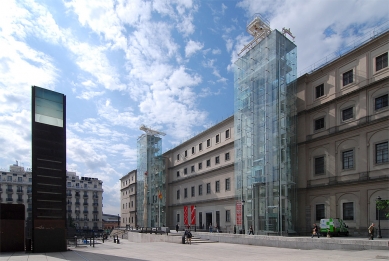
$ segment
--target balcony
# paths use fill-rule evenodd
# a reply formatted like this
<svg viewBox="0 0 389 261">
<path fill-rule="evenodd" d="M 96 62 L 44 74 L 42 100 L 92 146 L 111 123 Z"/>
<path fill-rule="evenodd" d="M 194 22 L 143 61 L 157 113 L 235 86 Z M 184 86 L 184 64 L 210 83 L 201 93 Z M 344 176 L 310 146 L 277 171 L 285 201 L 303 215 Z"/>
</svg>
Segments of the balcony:
<svg viewBox="0 0 389 261">
<path fill-rule="evenodd" d="M 32 203 L 32 199 L 30 198 L 28 198 L 27 201 L 27 203 Z"/>
<path fill-rule="evenodd" d="M 80 202 L 75 202 L 75 205 L 78 206 L 80 205 Z"/>
<path fill-rule="evenodd" d="M 83 205 L 86 206 L 88 205 L 88 202 L 84 202 Z"/>
<path fill-rule="evenodd" d="M 15 192 L 19 194 L 23 193 L 23 189 L 19 189 Z"/>
<path fill-rule="evenodd" d="M 17 201 L 19 203 L 23 203 L 23 199 L 18 198 Z"/>
<path fill-rule="evenodd" d="M 9 202 L 13 202 L 13 199 L 11 198 L 6 198 L 6 201 Z"/>
<path fill-rule="evenodd" d="M 27 190 L 27 194 L 30 194 L 28 195 L 32 194 L 32 190 Z"/>
<path fill-rule="evenodd" d="M 80 210 L 75 210 L 76 215 L 77 214 L 80 214 Z"/>
<path fill-rule="evenodd" d="M 99 219 L 92 219 L 93 222 L 99 221 Z"/>
<path fill-rule="evenodd" d="M 72 205 L 72 202 L 68 200 L 67 205 Z"/>
<path fill-rule="evenodd" d="M 68 197 L 72 197 L 72 194 L 71 193 L 67 193 L 66 196 Z"/>
<path fill-rule="evenodd" d="M 7 188 L 6 190 L 7 194 L 8 192 L 12 193 L 13 191 L 12 187 L 11 189 Z"/>
<path fill-rule="evenodd" d="M 30 208 L 27 208 L 27 212 L 32 212 L 32 208 L 28 207 Z"/>
<path fill-rule="evenodd" d="M 93 195 L 93 199 L 98 199 L 98 195 Z"/>
<path fill-rule="evenodd" d="M 70 209 L 66 211 L 68 212 L 66 213 L 72 213 L 72 210 Z"/>
<path fill-rule="evenodd" d="M 88 214 L 88 210 L 84 210 L 83 212 L 84 214 Z"/>
<path fill-rule="evenodd" d="M 94 225 L 93 230 L 98 230 L 99 229 L 96 225 L 95 227 Z"/>
<path fill-rule="evenodd" d="M 93 206 L 98 206 L 98 203 L 93 203 Z"/>
<path fill-rule="evenodd" d="M 79 192 L 78 194 L 77 192 L 75 195 L 76 198 L 79 198 L 80 196 Z"/>
<path fill-rule="evenodd" d="M 94 214 L 98 214 L 100 212 L 96 211 L 91 212 Z"/>
<path fill-rule="evenodd" d="M 89 195 L 85 194 L 84 193 L 83 198 L 87 198 L 86 199 L 89 197 L 87 196 Z"/>
</svg>

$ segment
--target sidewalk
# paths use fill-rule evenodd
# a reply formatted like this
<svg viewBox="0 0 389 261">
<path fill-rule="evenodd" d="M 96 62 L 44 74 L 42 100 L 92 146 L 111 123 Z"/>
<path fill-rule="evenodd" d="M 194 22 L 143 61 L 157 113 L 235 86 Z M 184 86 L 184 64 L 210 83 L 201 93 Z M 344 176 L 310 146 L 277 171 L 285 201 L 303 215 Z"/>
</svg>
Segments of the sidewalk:
<svg viewBox="0 0 389 261">
<path fill-rule="evenodd" d="M 41 254 L 18 252 L 14 253 L 0 253 L 0 261 L 57 261 L 62 260 L 81 261 L 98 261 L 102 260 L 113 261 L 133 261 L 156 260 L 182 261 L 183 260 L 211 260 L 215 261 L 222 260 L 270 260 L 289 261 L 328 260 L 335 261 L 340 260 L 344 261 L 389 259 L 389 251 L 385 250 L 328 250 L 324 251 L 315 249 L 309 250 L 281 248 L 259 246 L 236 244 L 219 243 L 209 244 L 193 243 L 189 245 L 159 242 L 153 243 L 135 243 L 125 240 L 121 240 L 119 245 L 110 241 L 104 243 L 95 245 L 95 248 L 88 246 L 84 247 L 70 248 L 71 251 L 54 253 L 41 253 Z"/>
</svg>

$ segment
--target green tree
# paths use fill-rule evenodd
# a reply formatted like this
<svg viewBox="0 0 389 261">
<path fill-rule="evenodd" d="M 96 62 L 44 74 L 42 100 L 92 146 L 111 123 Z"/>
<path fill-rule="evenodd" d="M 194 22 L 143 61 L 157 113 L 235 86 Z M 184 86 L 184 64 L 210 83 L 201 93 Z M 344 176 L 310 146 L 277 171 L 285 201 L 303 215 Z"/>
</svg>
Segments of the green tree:
<svg viewBox="0 0 389 261">
<path fill-rule="evenodd" d="M 377 200 L 376 205 L 378 210 L 379 209 L 380 211 L 384 211 L 386 212 L 385 214 L 386 218 L 389 218 L 389 200 Z"/>
</svg>

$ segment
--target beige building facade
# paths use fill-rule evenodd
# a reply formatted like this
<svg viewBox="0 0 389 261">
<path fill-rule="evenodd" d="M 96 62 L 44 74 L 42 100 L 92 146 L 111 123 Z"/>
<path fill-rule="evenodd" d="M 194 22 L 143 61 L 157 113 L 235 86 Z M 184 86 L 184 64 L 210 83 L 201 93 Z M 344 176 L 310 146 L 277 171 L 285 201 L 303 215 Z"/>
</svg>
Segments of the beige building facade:
<svg viewBox="0 0 389 261">
<path fill-rule="evenodd" d="M 137 174 L 137 170 L 133 170 L 127 174 L 120 179 L 121 185 L 121 226 L 130 227 L 137 227 L 136 212 L 136 188 Z"/>
<path fill-rule="evenodd" d="M 310 232 L 313 223 L 318 223 L 321 218 L 342 218 L 349 227 L 351 235 L 366 235 L 367 227 L 373 222 L 378 224 L 378 215 L 376 209 L 376 201 L 378 197 L 389 200 L 389 167 L 388 152 L 389 130 L 389 109 L 388 105 L 389 85 L 388 53 L 389 47 L 389 33 L 385 33 L 315 71 L 298 78 L 298 147 L 299 173 L 298 178 L 299 222 L 298 227 L 300 232 Z M 382 232 L 388 234 L 389 220 L 380 215 Z"/>
<path fill-rule="evenodd" d="M 235 221 L 235 201 L 234 158 L 234 118 L 232 116 L 208 129 L 171 150 L 163 154 L 166 160 L 167 186 L 166 219 L 168 227 L 173 227 L 177 224 L 182 228 L 189 224 L 192 228 L 208 230 L 210 225 L 215 229 L 216 224 L 223 231 L 228 231 L 232 232 Z"/>
</svg>

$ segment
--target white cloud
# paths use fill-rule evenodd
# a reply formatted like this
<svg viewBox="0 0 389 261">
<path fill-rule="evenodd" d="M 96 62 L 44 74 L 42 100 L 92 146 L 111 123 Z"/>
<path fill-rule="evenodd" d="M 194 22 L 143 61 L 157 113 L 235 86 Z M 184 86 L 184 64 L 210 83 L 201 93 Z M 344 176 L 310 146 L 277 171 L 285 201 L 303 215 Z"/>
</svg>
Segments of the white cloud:
<svg viewBox="0 0 389 261">
<path fill-rule="evenodd" d="M 218 47 L 217 49 L 213 49 L 212 52 L 212 54 L 217 55 L 221 54 L 221 51 Z"/>
<path fill-rule="evenodd" d="M 289 1 L 281 0 L 267 0 L 259 2 L 254 0 L 242 0 L 237 5 L 247 11 L 250 16 L 256 13 L 268 14 L 268 18 L 270 21 L 271 28 L 280 30 L 284 27 L 289 28 L 295 37 L 295 42 L 298 49 L 298 71 L 302 70 L 328 55 L 333 53 L 343 46 L 346 45 L 359 38 L 361 32 L 371 30 L 384 17 L 389 17 L 389 8 L 382 8 L 388 5 L 386 0 L 366 1 L 359 0 L 351 1 L 303 1 L 293 0 Z M 329 40 L 325 34 L 325 30 L 330 26 L 334 33 Z M 344 10 L 354 10 L 349 12 L 346 20 Z"/>
<path fill-rule="evenodd" d="M 188 57 L 189 57 L 196 53 L 196 52 L 201 50 L 204 46 L 202 43 L 191 40 L 189 40 L 185 48 L 185 56 Z"/>
</svg>

